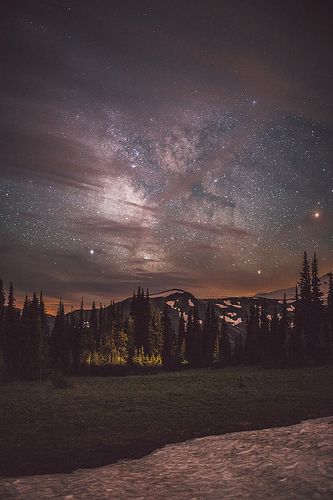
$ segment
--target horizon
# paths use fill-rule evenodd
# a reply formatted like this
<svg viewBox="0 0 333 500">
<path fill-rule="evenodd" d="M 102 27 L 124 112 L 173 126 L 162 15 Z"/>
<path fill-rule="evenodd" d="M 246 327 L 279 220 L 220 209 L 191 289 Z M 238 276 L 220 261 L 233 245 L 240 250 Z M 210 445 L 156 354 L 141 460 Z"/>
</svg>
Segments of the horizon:
<svg viewBox="0 0 333 500">
<path fill-rule="evenodd" d="M 4 55 L 1 126 L 2 136 L 0 183 L 0 275 L 6 283 L 12 280 L 19 303 L 28 291 L 43 289 L 47 306 L 53 311 L 60 295 L 69 306 L 80 302 L 82 296 L 97 303 L 124 299 L 138 284 L 153 290 L 172 287 L 183 288 L 200 297 L 247 296 L 292 286 L 297 280 L 300 259 L 304 248 L 318 252 L 321 275 L 332 270 L 333 198 L 332 141 L 333 134 L 330 3 L 323 1 L 319 7 L 306 2 L 270 5 L 262 0 L 253 3 L 208 1 L 176 2 L 99 2 L 97 9 L 89 0 L 58 2 L 26 2 L 15 0 L 3 6 L 1 23 Z"/>
<path fill-rule="evenodd" d="M 63 302 L 66 313 L 72 310 L 75 311 L 80 309 L 80 304 L 81 298 L 83 298 L 84 306 L 84 310 L 90 310 L 92 302 L 95 302 L 96 306 L 102 305 L 104 307 L 108 307 L 113 299 L 115 303 L 124 301 L 132 298 L 133 292 L 137 291 L 138 286 L 141 286 L 146 292 L 146 288 L 138 284 L 132 291 L 132 292 L 122 297 L 116 298 L 110 297 L 108 303 L 97 302 L 94 297 L 88 298 L 81 296 L 79 302 L 75 303 L 64 300 L 62 296 L 56 298 L 51 303 L 47 296 L 46 300 L 43 293 L 43 299 L 46 311 L 47 314 L 52 315 L 56 314 L 59 304 L 59 299 Z M 150 298 L 155 299 L 154 295 L 159 295 L 163 293 L 173 292 L 188 293 L 200 300 L 207 300 L 216 299 L 218 300 L 232 298 L 247 298 L 256 297 L 256 295 L 274 293 L 292 288 L 298 284 L 297 279 L 294 284 L 278 289 L 274 289 L 255 291 L 251 294 L 230 294 L 224 295 L 224 294 L 208 296 L 201 296 L 196 294 L 192 291 L 178 288 L 172 288 L 155 292 L 149 291 Z M 34 291 L 19 296 L 15 295 L 16 301 L 16 305 L 20 310 L 22 308 L 26 294 L 30 299 L 35 292 L 37 296 L 43 291 L 38 292 Z M 321 274 L 319 279 L 321 280 L 328 275 L 331 271 L 326 272 L 328 273 Z M 4 287 L 5 296 L 6 294 L 6 287 Z M 13 284 L 14 288 L 15 293 L 15 284 Z M 279 299 L 283 299 L 282 295 Z"/>
</svg>

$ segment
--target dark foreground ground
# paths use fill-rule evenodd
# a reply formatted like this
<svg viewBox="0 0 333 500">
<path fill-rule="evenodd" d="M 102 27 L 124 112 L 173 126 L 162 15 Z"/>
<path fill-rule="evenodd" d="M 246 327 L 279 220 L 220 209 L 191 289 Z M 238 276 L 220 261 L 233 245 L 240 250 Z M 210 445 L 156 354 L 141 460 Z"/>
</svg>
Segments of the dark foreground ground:
<svg viewBox="0 0 333 500">
<path fill-rule="evenodd" d="M 56 390 L 49 382 L 14 382 L 0 386 L 0 475 L 7 476 L 69 472 L 79 468 L 90 468 L 112 463 L 123 458 L 137 458 L 165 445 L 197 437 L 244 430 L 250 430 L 294 424 L 306 419 L 333 415 L 333 367 L 324 367 L 287 370 L 268 370 L 256 368 L 234 368 L 222 370 L 200 370 L 144 376 L 109 378 L 71 378 L 69 388 Z M 244 386 L 240 387 L 239 380 L 241 374 Z"/>
<path fill-rule="evenodd" d="M 240 432 L 202 438 L 167 446 L 141 459 L 121 462 L 94 469 L 84 469 L 68 474 L 56 474 L 18 478 L 0 479 L 0 495 L 1 499 L 19 498 L 24 500 L 42 498 L 87 499 L 177 499 L 191 500 L 224 498 L 224 500 L 245 499 L 266 500 L 270 498 L 279 499 L 333 499 L 333 417 L 309 420 L 293 426 L 253 431 Z"/>
</svg>

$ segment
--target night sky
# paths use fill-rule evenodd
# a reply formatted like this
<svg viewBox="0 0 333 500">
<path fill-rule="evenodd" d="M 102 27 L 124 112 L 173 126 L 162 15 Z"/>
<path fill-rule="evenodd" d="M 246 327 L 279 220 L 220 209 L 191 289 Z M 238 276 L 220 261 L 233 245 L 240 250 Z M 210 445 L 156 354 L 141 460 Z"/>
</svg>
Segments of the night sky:
<svg viewBox="0 0 333 500">
<path fill-rule="evenodd" d="M 284 1 L 125 1 L 25 1 L 6 0 L 1 3 L 0 228 L 0 273 L 6 284 L 12 279 L 18 296 L 43 288 L 50 310 L 61 294 L 67 304 L 77 305 L 81 296 L 105 303 L 131 295 L 134 288 L 142 284 L 153 292 L 177 286 L 203 297 L 249 294 L 295 284 L 303 250 L 318 251 L 321 275 L 333 268 L 333 181 L 332 150 L 333 115 L 332 88 L 332 13 L 328 2 Z"/>
</svg>

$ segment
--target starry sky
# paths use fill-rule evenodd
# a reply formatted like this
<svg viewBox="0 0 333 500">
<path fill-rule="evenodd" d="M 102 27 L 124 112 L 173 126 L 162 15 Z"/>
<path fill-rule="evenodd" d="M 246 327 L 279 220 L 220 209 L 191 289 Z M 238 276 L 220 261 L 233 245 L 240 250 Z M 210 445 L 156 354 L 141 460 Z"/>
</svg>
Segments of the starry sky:
<svg viewBox="0 0 333 500">
<path fill-rule="evenodd" d="M 13 280 L 18 297 L 42 288 L 51 311 L 61 294 L 67 304 L 78 305 L 81 296 L 105 303 L 131 295 L 134 288 L 142 284 L 153 292 L 175 287 L 189 290 L 201 297 L 253 294 L 295 284 L 303 250 L 318 251 L 321 275 L 333 268 L 333 189 L 332 140 L 333 125 L 332 10 L 330 2 L 284 1 L 136 0 L 8 1 L 2 3 L 1 27 L 0 206 L 0 273 L 6 284 Z"/>
</svg>

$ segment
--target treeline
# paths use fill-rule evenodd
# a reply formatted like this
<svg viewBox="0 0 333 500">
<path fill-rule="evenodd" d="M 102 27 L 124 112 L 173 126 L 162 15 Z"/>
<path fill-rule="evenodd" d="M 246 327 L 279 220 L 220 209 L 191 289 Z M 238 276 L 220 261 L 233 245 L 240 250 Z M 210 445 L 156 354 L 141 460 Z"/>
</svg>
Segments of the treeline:
<svg viewBox="0 0 333 500">
<path fill-rule="evenodd" d="M 214 304 L 208 302 L 204 320 L 200 321 L 198 305 L 189 308 L 188 313 L 181 311 L 177 332 L 169 316 L 170 309 L 166 302 L 161 313 L 150 300 L 149 292 L 140 287 L 133 295 L 130 311 L 126 314 L 122 303 L 111 303 L 107 308 L 100 305 L 97 309 L 94 301 L 89 312 L 84 310 L 83 298 L 79 309 L 66 314 L 61 299 L 52 329 L 50 329 L 42 295 L 33 294 L 31 299 L 26 296 L 22 311 L 16 308 L 13 286 L 10 282 L 7 303 L 0 279 L 0 342 L 3 368 L 8 377 L 29 379 L 44 378 L 51 372 L 67 374 L 95 373 L 121 367 L 127 370 L 141 367 L 175 369 L 187 365 L 194 368 L 214 366 L 221 367 L 233 364 L 299 365 L 309 361 L 326 362 L 332 360 L 333 304 L 333 279 L 330 273 L 327 305 L 323 300 L 318 275 L 318 262 L 315 254 L 311 266 L 305 253 L 293 304 L 288 304 L 285 296 L 280 314 L 276 308 L 272 315 L 267 314 L 267 303 L 265 299 L 251 305 L 246 326 L 246 335 L 244 340 L 239 333 L 230 337 L 225 319 L 219 320 L 215 312 Z"/>
<path fill-rule="evenodd" d="M 271 318 L 268 317 L 265 304 L 258 306 L 251 306 L 247 324 L 244 357 L 244 363 L 254 364 L 264 362 L 269 364 L 292 365 L 300 365 L 310 361 L 318 363 L 332 362 L 333 312 L 333 282 L 332 273 L 329 273 L 329 287 L 327 301 L 325 306 L 320 286 L 318 270 L 318 261 L 315 253 L 310 266 L 306 251 L 304 253 L 302 267 L 299 281 L 295 288 L 295 298 L 289 308 L 284 295 L 281 315 L 275 310 Z"/>
</svg>

